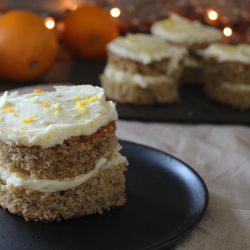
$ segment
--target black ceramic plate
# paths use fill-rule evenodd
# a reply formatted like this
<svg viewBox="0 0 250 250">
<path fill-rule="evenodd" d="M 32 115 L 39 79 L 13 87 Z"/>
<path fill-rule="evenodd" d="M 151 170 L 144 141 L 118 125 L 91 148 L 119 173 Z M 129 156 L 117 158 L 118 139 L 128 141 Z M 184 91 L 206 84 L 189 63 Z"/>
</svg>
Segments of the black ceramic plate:
<svg viewBox="0 0 250 250">
<path fill-rule="evenodd" d="M 17 249 L 47 249 L 99 249 L 119 250 L 126 249 L 159 249 L 171 246 L 194 228 L 203 216 L 207 206 L 208 200 L 208 192 L 206 186 L 197 173 L 184 163 L 170 155 L 151 148 L 130 142 L 122 141 L 123 149 L 123 154 L 127 156 L 130 163 L 129 169 L 127 173 L 127 202 L 124 207 L 99 215 L 90 216 L 57 223 L 27 222 L 20 217 L 13 215 L 0 209 L 0 249 L 10 250 Z"/>
</svg>

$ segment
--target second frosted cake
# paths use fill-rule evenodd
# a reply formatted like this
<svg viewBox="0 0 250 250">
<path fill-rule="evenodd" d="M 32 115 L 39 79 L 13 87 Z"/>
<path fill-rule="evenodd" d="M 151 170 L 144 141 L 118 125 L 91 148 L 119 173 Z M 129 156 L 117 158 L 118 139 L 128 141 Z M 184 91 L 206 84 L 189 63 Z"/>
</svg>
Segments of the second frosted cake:
<svg viewBox="0 0 250 250">
<path fill-rule="evenodd" d="M 185 57 L 187 53 L 185 49 L 171 45 L 160 39 L 149 35 L 139 34 L 134 35 L 129 35 L 125 37 L 119 37 L 108 45 L 108 63 L 101 77 L 102 84 L 108 97 L 122 103 L 152 103 L 156 102 L 163 103 L 169 103 L 178 99 L 178 80 L 181 73 Z"/>
</svg>

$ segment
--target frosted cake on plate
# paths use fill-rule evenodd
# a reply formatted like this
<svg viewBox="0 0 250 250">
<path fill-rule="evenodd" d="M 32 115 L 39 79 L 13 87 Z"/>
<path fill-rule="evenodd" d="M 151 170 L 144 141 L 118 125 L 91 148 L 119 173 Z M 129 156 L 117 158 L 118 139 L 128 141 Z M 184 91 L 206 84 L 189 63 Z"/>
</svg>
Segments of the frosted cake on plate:
<svg viewBox="0 0 250 250">
<path fill-rule="evenodd" d="M 10 94 L 5 92 L 0 98 L 0 205 L 11 212 L 22 216 L 28 220 L 50 221 L 67 219 L 91 214 L 100 213 L 111 208 L 123 205 L 125 201 L 125 180 L 124 173 L 128 164 L 126 158 L 119 153 L 121 148 L 115 135 L 117 115 L 114 103 L 110 101 L 106 101 L 103 89 L 89 85 L 80 85 L 78 86 L 57 86 L 53 92 L 47 92 L 37 89 L 32 93 L 20 95 L 16 92 Z"/>
</svg>

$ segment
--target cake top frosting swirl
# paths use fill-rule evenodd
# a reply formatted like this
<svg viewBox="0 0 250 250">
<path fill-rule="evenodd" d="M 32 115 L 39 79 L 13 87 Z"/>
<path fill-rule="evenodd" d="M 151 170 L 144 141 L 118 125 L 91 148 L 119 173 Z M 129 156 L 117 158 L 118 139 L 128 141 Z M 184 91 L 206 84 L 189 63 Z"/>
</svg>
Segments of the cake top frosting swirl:
<svg viewBox="0 0 250 250">
<path fill-rule="evenodd" d="M 141 34 L 130 34 L 125 37 L 119 37 L 108 44 L 108 50 L 122 57 L 126 58 L 143 63 L 143 64 L 147 64 L 167 58 L 178 57 L 182 57 L 186 56 L 186 49 L 172 45 L 167 43 L 163 40 L 159 38 L 155 37 L 151 35 Z"/>
<path fill-rule="evenodd" d="M 193 21 L 173 13 L 169 18 L 155 22 L 152 26 L 151 29 L 152 34 L 174 43 L 181 44 L 189 46 L 194 44 L 198 44 L 209 43 L 222 40 L 223 37 L 221 33 L 218 29 L 201 24 L 199 21 Z"/>
<path fill-rule="evenodd" d="M 80 85 L 78 86 L 56 86 L 54 91 L 46 92 L 40 89 L 35 89 L 32 93 L 20 95 L 16 92 L 9 93 L 5 92 L 0 98 L 0 140 L 10 145 L 14 144 L 30 146 L 36 145 L 46 148 L 54 146 L 58 144 L 62 144 L 64 140 L 68 139 L 73 136 L 89 135 L 94 133 L 101 127 L 106 125 L 112 121 L 117 120 L 117 114 L 114 103 L 106 100 L 103 89 L 89 85 Z"/>
<path fill-rule="evenodd" d="M 205 58 L 216 58 L 217 61 L 222 62 L 230 61 L 237 62 L 245 63 L 249 64 L 250 62 L 250 45 L 245 44 L 233 45 L 218 43 L 216 43 L 209 46 L 209 47 L 205 49 L 198 53 L 201 55 Z"/>
</svg>

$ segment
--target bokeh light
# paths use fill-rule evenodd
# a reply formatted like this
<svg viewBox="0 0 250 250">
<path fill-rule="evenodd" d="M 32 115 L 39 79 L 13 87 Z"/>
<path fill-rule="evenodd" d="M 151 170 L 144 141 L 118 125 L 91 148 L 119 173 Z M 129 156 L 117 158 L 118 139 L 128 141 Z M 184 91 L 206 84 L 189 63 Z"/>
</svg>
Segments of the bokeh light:
<svg viewBox="0 0 250 250">
<path fill-rule="evenodd" d="M 46 17 L 44 20 L 45 25 L 47 29 L 54 29 L 55 25 L 55 21 L 54 18 L 50 17 Z"/>
<path fill-rule="evenodd" d="M 225 27 L 223 30 L 223 32 L 224 36 L 228 37 L 232 36 L 233 32 L 231 28 L 229 27 Z"/>
<path fill-rule="evenodd" d="M 110 10 L 110 15 L 115 18 L 119 17 L 121 14 L 121 10 L 119 8 L 115 7 Z"/>
<path fill-rule="evenodd" d="M 217 20 L 218 18 L 218 14 L 215 10 L 209 9 L 207 12 L 208 18 L 213 21 Z"/>
</svg>

